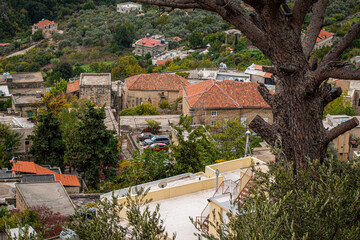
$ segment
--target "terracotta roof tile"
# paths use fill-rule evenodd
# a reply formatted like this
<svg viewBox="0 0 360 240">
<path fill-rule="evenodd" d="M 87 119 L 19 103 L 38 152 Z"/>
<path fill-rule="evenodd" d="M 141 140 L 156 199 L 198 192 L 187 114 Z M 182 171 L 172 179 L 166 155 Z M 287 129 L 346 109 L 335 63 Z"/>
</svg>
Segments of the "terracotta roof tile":
<svg viewBox="0 0 360 240">
<path fill-rule="evenodd" d="M 138 74 L 140 75 L 133 76 L 126 79 L 125 80 L 126 85 L 129 90 L 143 90 L 164 91 L 178 91 L 184 86 L 190 85 L 190 83 L 184 78 L 178 75 L 174 74 Z"/>
<path fill-rule="evenodd" d="M 249 82 L 240 82 L 228 80 L 221 81 L 209 80 L 203 82 L 186 87 L 185 90 L 187 96 L 185 98 L 188 102 L 191 108 L 206 108 L 210 109 L 212 108 L 216 109 L 227 108 L 239 108 L 250 107 L 269 108 L 270 106 L 265 102 L 260 94 L 257 89 L 258 85 L 257 83 Z"/>
<path fill-rule="evenodd" d="M 20 161 L 10 161 L 14 164 L 13 165 L 12 171 L 25 173 L 38 174 L 54 174 L 55 178 L 56 181 L 60 181 L 64 186 L 73 186 L 80 187 L 80 184 L 78 178 L 74 175 L 60 174 L 43 167 L 36 164 L 32 162 Z"/>
<path fill-rule="evenodd" d="M 176 36 L 171 39 L 175 40 L 180 41 L 182 40 L 180 37 Z"/>
<path fill-rule="evenodd" d="M 167 61 L 172 61 L 170 62 L 174 61 L 170 58 L 167 58 L 163 60 L 157 60 L 156 65 L 159 65 L 157 66 L 161 65 L 165 65 Z"/>
<path fill-rule="evenodd" d="M 322 41 L 323 40 L 332 36 L 333 36 L 333 33 L 327 32 L 329 31 L 321 30 L 318 36 L 317 41 L 318 42 Z"/>
<path fill-rule="evenodd" d="M 6 46 L 10 45 L 10 43 L 0 43 L 0 46 Z"/>
<path fill-rule="evenodd" d="M 45 20 L 38 22 L 39 23 L 32 25 L 34 26 L 38 26 L 38 28 L 43 29 L 44 29 L 44 27 L 49 25 L 49 23 L 52 27 L 53 24 L 56 25 L 56 23 L 52 21 L 46 20 Z"/>
<path fill-rule="evenodd" d="M 160 42 L 162 41 L 154 39 L 150 37 L 145 37 L 141 39 L 137 41 L 136 40 L 136 44 L 142 45 L 150 47 L 152 47 L 156 45 L 163 45 L 165 44 Z"/>
<path fill-rule="evenodd" d="M 73 81 L 68 83 L 67 88 L 67 89 L 66 93 L 70 93 L 74 92 L 79 91 L 80 79 Z"/>
</svg>

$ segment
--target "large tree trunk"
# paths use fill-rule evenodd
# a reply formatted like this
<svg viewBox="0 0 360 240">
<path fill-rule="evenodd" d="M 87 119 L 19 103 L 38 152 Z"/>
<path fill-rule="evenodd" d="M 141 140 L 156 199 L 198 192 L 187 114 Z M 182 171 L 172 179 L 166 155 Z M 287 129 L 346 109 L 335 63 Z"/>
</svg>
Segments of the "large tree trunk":
<svg viewBox="0 0 360 240">
<path fill-rule="evenodd" d="M 229 22 L 241 30 L 243 34 L 272 61 L 273 67 L 264 67 L 264 71 L 273 73 L 276 86 L 276 93 L 271 95 L 264 85 L 259 84 L 259 91 L 265 100 L 272 108 L 274 122 L 271 126 L 258 116 L 250 123 L 250 127 L 273 147 L 277 139 L 281 139 L 282 156 L 287 161 L 293 161 L 297 168 L 306 167 L 307 159 L 321 159 L 325 157 L 328 143 L 338 136 L 358 125 L 359 121 L 355 118 L 341 124 L 329 131 L 325 129 L 322 123 L 322 115 L 324 107 L 342 94 L 340 88 L 331 89 L 330 85 L 326 82 L 329 77 L 348 79 L 360 79 L 360 70 L 345 68 L 346 64 L 337 61 L 341 54 L 351 43 L 360 31 L 360 23 L 354 24 L 348 33 L 333 48 L 318 65 L 317 61 L 310 65 L 309 59 L 322 26 L 328 0 L 296 0 L 292 9 L 287 5 L 286 0 L 247 0 L 241 1 L 253 10 L 250 14 L 245 10 L 243 6 L 231 0 L 136 0 L 140 2 L 176 8 L 198 8 L 216 12 Z M 305 37 L 301 42 L 302 26 L 305 16 L 311 9 L 312 17 Z"/>
</svg>

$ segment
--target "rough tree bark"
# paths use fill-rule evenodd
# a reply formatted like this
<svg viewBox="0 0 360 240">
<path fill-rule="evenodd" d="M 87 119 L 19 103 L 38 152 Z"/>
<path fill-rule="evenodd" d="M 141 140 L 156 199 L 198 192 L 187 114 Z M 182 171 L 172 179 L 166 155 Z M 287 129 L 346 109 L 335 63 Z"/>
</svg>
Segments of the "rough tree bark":
<svg viewBox="0 0 360 240">
<path fill-rule="evenodd" d="M 328 143 L 338 136 L 358 125 L 358 120 L 354 118 L 329 131 L 325 129 L 322 123 L 322 115 L 324 107 L 329 103 L 341 95 L 341 89 L 337 88 L 332 90 L 326 79 L 330 77 L 346 79 L 360 79 L 360 69 L 352 69 L 346 68 L 347 64 L 337 61 L 341 54 L 347 48 L 360 32 L 360 23 L 353 24 L 349 31 L 332 49 L 319 64 L 309 64 L 309 60 L 318 35 L 324 23 L 324 17 L 328 0 L 296 0 L 292 8 L 287 5 L 286 0 L 244 0 L 241 4 L 234 0 L 137 0 L 138 2 L 161 6 L 186 9 L 197 8 L 215 12 L 242 31 L 245 36 L 271 60 L 273 66 L 265 69 L 275 74 L 276 93 L 271 95 L 263 85 L 259 85 L 259 91 L 272 108 L 274 121 L 271 126 L 258 116 L 250 123 L 250 127 L 267 142 L 273 146 L 278 135 L 282 140 L 282 150 L 287 161 L 294 161 L 297 168 L 306 167 L 306 158 L 317 159 L 325 157 Z M 301 42 L 301 31 L 305 16 L 310 10 L 313 14 L 305 37 Z M 251 13 L 245 10 L 244 6 L 251 7 Z"/>
</svg>

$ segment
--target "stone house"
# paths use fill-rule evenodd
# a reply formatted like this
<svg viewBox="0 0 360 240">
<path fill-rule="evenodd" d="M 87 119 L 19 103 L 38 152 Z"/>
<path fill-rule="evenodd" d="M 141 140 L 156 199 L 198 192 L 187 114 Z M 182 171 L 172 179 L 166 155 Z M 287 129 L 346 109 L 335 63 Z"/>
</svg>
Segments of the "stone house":
<svg viewBox="0 0 360 240">
<path fill-rule="evenodd" d="M 157 40 L 154 35 L 152 38 L 148 33 L 145 37 L 135 42 L 134 46 L 135 48 L 135 52 L 134 50 L 135 55 L 145 56 L 145 55 L 149 53 L 152 57 L 159 55 L 168 51 L 168 42 L 165 41 L 165 39 Z"/>
<path fill-rule="evenodd" d="M 57 25 L 54 21 L 44 20 L 41 21 L 37 23 L 32 26 L 32 34 L 34 34 L 37 30 L 42 29 L 42 33 L 44 38 L 50 38 L 52 35 L 53 34 L 58 32 Z"/>
<path fill-rule="evenodd" d="M 0 116 L 0 123 L 6 124 L 9 125 L 12 130 L 20 134 L 21 134 L 20 144 L 17 148 L 13 150 L 14 153 L 19 154 L 23 154 L 28 152 L 31 146 L 32 142 L 29 138 L 28 136 L 32 134 L 33 134 L 34 124 L 34 123 L 28 120 L 28 118 L 17 117 L 13 116 Z"/>
<path fill-rule="evenodd" d="M 111 77 L 111 73 L 81 73 L 80 77 L 79 88 L 79 99 L 87 99 L 93 102 L 97 105 L 101 106 L 105 104 L 106 106 L 111 107 L 111 90 L 112 86 Z"/>
<path fill-rule="evenodd" d="M 332 46 L 332 44 L 334 40 L 334 34 L 329 32 L 322 29 L 323 30 L 320 30 L 318 37 L 314 46 L 314 48 L 313 50 L 319 49 L 323 47 L 330 46 Z M 301 39 L 303 39 L 305 37 L 306 33 L 302 33 L 301 35 Z"/>
<path fill-rule="evenodd" d="M 134 76 L 125 79 L 125 84 L 123 90 L 123 109 L 127 108 L 131 108 L 135 107 L 143 102 L 150 102 L 153 106 L 158 106 L 161 100 L 167 100 L 170 104 L 175 102 L 178 97 L 179 99 L 179 94 L 183 86 L 184 87 L 190 85 L 186 79 L 178 75 L 174 74 L 142 74 Z"/>
<path fill-rule="evenodd" d="M 127 2 L 123 3 L 117 4 L 117 12 L 122 13 L 130 13 L 132 11 L 141 11 L 142 9 L 142 5 L 137 3 L 131 2 Z"/>
<path fill-rule="evenodd" d="M 78 100 L 79 96 L 80 84 L 80 79 L 76 79 L 78 80 L 69 81 L 69 82 L 67 86 L 66 94 L 72 94 L 76 96 Z"/>
<path fill-rule="evenodd" d="M 272 123 L 273 120 L 271 108 L 263 99 L 257 89 L 258 85 L 257 83 L 249 82 L 240 82 L 228 80 L 221 81 L 211 80 L 206 81 L 189 86 L 183 88 L 183 115 L 193 116 L 193 124 L 215 125 L 216 121 L 230 119 L 237 116 L 244 124 L 250 123 L 256 115 L 261 116 L 267 122 Z"/>
<path fill-rule="evenodd" d="M 264 73 L 263 68 L 265 66 L 252 64 L 246 69 L 245 74 L 251 75 L 250 76 L 250 81 L 253 82 L 258 83 L 262 83 L 266 85 L 270 90 L 275 91 L 275 83 L 272 79 L 272 73 L 265 72 Z"/>
<path fill-rule="evenodd" d="M 45 93 L 44 83 L 42 74 L 39 72 L 29 73 L 14 73 L 10 75 L 5 75 L 6 81 L 5 83 L 8 87 L 9 91 L 11 95 L 12 103 L 12 111 L 19 113 L 21 117 L 32 117 L 33 113 L 35 109 L 35 103 L 40 101 L 41 97 L 40 93 Z"/>
<path fill-rule="evenodd" d="M 357 80 L 350 80 L 336 79 L 332 79 L 332 84 L 333 82 L 334 87 L 341 87 L 342 90 L 347 92 L 346 100 L 350 102 L 352 107 L 354 108 L 355 114 L 356 115 L 360 116 L 360 82 Z"/>
</svg>

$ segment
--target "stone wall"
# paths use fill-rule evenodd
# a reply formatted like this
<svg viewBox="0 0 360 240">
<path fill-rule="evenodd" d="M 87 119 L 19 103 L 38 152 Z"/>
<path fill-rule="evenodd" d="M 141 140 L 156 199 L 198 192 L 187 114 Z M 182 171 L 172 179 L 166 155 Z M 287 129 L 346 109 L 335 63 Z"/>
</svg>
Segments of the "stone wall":
<svg viewBox="0 0 360 240">
<path fill-rule="evenodd" d="M 166 42 L 165 44 L 161 45 L 157 45 L 152 47 L 146 46 L 140 44 L 136 44 L 135 49 L 135 55 L 137 55 L 144 56 L 149 53 L 152 56 L 154 56 L 168 50 L 168 43 Z"/>
<path fill-rule="evenodd" d="M 131 108 L 135 107 L 143 102 L 149 102 L 153 105 L 157 107 L 161 99 L 166 99 L 170 104 L 174 103 L 179 96 L 179 91 L 151 91 L 131 90 L 126 90 L 125 94 L 124 101 L 126 107 L 124 108 Z"/>
<path fill-rule="evenodd" d="M 23 197 L 17 187 L 16 189 L 16 207 L 19 211 L 23 211 L 27 209 L 27 206 L 23 198 Z"/>
<path fill-rule="evenodd" d="M 235 117 L 239 118 L 243 122 L 249 124 L 253 120 L 256 115 L 260 116 L 270 123 L 273 121 L 271 109 L 249 108 L 245 108 L 241 109 L 221 109 L 205 110 L 201 109 L 189 111 L 189 115 L 193 117 L 193 123 L 196 124 L 215 125 L 216 122 L 223 120 L 229 120 Z M 212 114 L 216 112 L 216 115 Z"/>
<path fill-rule="evenodd" d="M 80 86 L 80 99 L 87 99 L 92 101 L 96 104 L 101 106 L 105 104 L 106 106 L 111 107 L 111 85 L 107 86 L 91 85 L 82 85 L 84 86 Z"/>
</svg>

